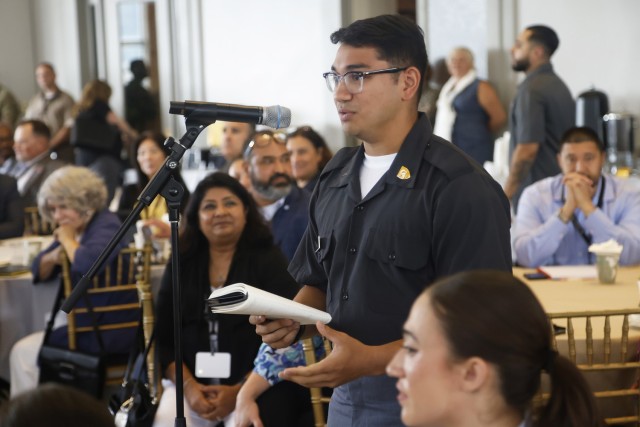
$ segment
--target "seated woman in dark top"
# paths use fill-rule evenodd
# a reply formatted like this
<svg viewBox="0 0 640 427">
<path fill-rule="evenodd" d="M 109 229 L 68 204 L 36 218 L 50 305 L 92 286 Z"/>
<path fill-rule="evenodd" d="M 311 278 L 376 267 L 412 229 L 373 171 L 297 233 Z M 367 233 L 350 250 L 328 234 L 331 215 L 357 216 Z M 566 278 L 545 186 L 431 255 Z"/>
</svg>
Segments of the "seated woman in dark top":
<svg viewBox="0 0 640 427">
<path fill-rule="evenodd" d="M 32 269 L 34 283 L 53 279 L 61 273 L 61 252 L 65 252 L 70 264 L 71 280 L 75 285 L 89 269 L 121 225 L 117 216 L 106 208 L 107 191 L 101 178 L 87 168 L 75 166 L 65 166 L 52 173 L 43 183 L 38 194 L 38 207 L 43 218 L 55 224 L 54 241 L 33 260 Z M 36 358 L 43 339 L 43 332 L 38 332 L 24 338 L 14 345 L 10 358 L 12 395 L 36 387 L 39 375 Z M 135 337 L 135 329 L 126 332 L 115 330 L 102 332 L 103 343 L 109 354 L 128 354 Z M 90 297 L 94 308 L 137 301 L 136 289 L 125 292 L 104 293 Z M 77 349 L 88 353 L 100 353 L 100 347 L 94 333 L 86 333 L 77 337 Z M 108 323 L 119 321 L 137 321 L 140 313 L 104 313 L 96 315 L 96 321 Z M 67 325 L 54 327 L 47 343 L 64 348 L 68 346 Z M 105 264 L 112 265 L 114 270 L 118 252 L 126 245 L 120 242 Z M 78 325 L 90 322 L 88 315 L 78 316 Z M 115 273 L 110 279 L 116 280 Z M 125 272 L 128 266 L 122 266 Z"/>
<path fill-rule="evenodd" d="M 287 259 L 273 243 L 272 236 L 249 193 L 238 181 L 224 173 L 213 173 L 200 182 L 189 200 L 180 237 L 180 273 L 182 312 L 183 376 L 186 418 L 188 426 L 215 426 L 224 419 L 226 425 L 234 425 L 232 420 L 237 394 L 243 380 L 251 371 L 261 341 L 248 321 L 248 316 L 234 315 L 212 315 L 205 302 L 213 289 L 239 282 L 245 283 L 291 299 L 298 290 L 298 285 L 287 272 Z M 157 302 L 157 347 L 162 371 L 167 379 L 163 381 L 164 391 L 153 426 L 173 426 L 175 417 L 175 382 L 176 366 L 174 360 L 173 294 L 170 264 L 164 274 Z M 230 353 L 230 378 L 196 378 L 196 355 L 208 357 L 213 352 Z M 286 397 L 280 405 L 271 403 L 271 410 L 286 411 Z M 262 420 L 269 426 L 268 407 Z M 268 391 L 278 393 L 278 387 Z"/>
<path fill-rule="evenodd" d="M 297 183 L 298 187 L 312 192 L 322 170 L 332 157 L 333 154 L 322 136 L 309 126 L 303 126 L 288 134 L 286 142 L 287 149 L 291 154 L 292 173 Z"/>
<path fill-rule="evenodd" d="M 82 95 L 74 110 L 75 121 L 71 133 L 71 144 L 75 146 L 74 151 L 76 165 L 89 167 L 104 179 L 108 193 L 108 202 L 114 197 L 116 187 L 121 184 L 121 178 L 124 168 L 121 156 L 123 145 L 128 146 L 133 139 L 137 137 L 137 132 L 130 127 L 126 121 L 114 113 L 109 104 L 112 91 L 110 86 L 106 82 L 99 80 L 92 80 L 83 87 Z M 101 148 L 86 145 L 83 141 L 97 139 L 104 142 L 97 133 L 107 133 L 111 136 L 109 145 Z"/>
<path fill-rule="evenodd" d="M 170 152 L 164 145 L 165 137 L 161 133 L 147 131 L 142 133 L 135 141 L 132 152 L 135 156 L 134 165 L 137 175 L 137 183 L 125 186 L 118 206 L 118 214 L 122 221 L 127 217 L 137 202 L 137 198 L 150 180 L 163 165 Z M 162 216 L 168 213 L 165 199 L 158 195 L 151 204 L 142 210 L 140 217 L 144 224 L 150 226 L 154 237 L 165 238 L 170 237 L 170 226 Z M 189 196 L 189 191 L 179 171 L 175 170 L 172 176 L 185 188 L 185 194 L 181 206 L 181 212 L 185 209 Z"/>
</svg>

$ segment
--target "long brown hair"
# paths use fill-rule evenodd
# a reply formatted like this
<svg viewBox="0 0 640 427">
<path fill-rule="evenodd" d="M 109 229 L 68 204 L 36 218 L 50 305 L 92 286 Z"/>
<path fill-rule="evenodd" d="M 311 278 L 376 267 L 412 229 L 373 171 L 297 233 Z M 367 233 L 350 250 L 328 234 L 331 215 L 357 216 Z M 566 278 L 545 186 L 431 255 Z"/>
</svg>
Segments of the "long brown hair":
<svg viewBox="0 0 640 427">
<path fill-rule="evenodd" d="M 74 116 L 76 116 L 82 111 L 88 110 L 97 100 L 103 101 L 104 103 L 108 103 L 112 93 L 111 87 L 105 82 L 101 80 L 92 80 L 86 84 L 83 88 L 82 94 L 80 99 L 74 108 Z"/>
</svg>

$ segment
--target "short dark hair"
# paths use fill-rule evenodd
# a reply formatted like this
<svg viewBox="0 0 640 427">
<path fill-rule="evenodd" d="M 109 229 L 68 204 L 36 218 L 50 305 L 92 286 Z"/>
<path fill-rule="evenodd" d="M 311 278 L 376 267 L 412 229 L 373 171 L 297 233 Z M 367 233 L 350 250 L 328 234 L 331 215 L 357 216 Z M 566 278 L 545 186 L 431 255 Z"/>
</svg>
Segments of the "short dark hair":
<svg viewBox="0 0 640 427">
<path fill-rule="evenodd" d="M 51 137 L 51 132 L 49 128 L 43 121 L 35 119 L 30 119 L 28 120 L 21 120 L 16 127 L 16 128 L 20 126 L 31 125 L 32 131 L 34 135 L 45 137 L 48 141 Z"/>
<path fill-rule="evenodd" d="M 544 48 L 545 52 L 548 57 L 551 57 L 558 47 L 559 45 L 559 39 L 555 31 L 549 27 L 542 25 L 534 25 L 526 28 L 526 30 L 530 31 L 529 41 L 540 45 Z"/>
<path fill-rule="evenodd" d="M 191 195 L 185 211 L 183 227 L 180 239 L 180 251 L 187 257 L 198 256 L 199 253 L 208 253 L 209 243 L 200 228 L 199 221 L 199 207 L 207 191 L 213 188 L 226 188 L 241 200 L 246 211 L 246 223 L 238 244 L 238 249 L 266 247 L 272 244 L 273 240 L 272 233 L 260 212 L 254 199 L 241 183 L 224 172 L 215 172 L 205 177 L 197 186 Z"/>
<path fill-rule="evenodd" d="M 379 59 L 387 61 L 395 66 L 415 66 L 419 70 L 421 77 L 418 92 L 418 99 L 422 91 L 423 78 L 426 72 L 428 60 L 423 30 L 408 18 L 398 15 L 380 15 L 380 16 L 359 20 L 354 22 L 348 26 L 340 29 L 331 34 L 330 39 L 333 44 L 340 43 L 356 47 L 374 47 L 378 52 Z"/>
<path fill-rule="evenodd" d="M 531 407 L 532 401 L 539 389 L 543 369 L 550 375 L 552 387 L 551 395 L 547 405 L 540 409 L 539 419 L 534 426 L 595 426 L 600 424 L 593 396 L 584 378 L 573 363 L 565 357 L 555 353 L 552 347 L 550 322 L 542 306 L 529 287 L 508 272 L 485 270 L 475 270 L 456 274 L 439 280 L 426 290 L 431 308 L 447 341 L 454 361 L 478 356 L 495 366 L 499 377 L 500 392 L 507 405 L 524 415 Z"/>
<path fill-rule="evenodd" d="M 588 127 L 572 127 L 565 131 L 560 141 L 559 150 L 561 150 L 563 145 L 569 143 L 574 143 L 591 142 L 595 143 L 600 151 L 604 152 L 606 148 L 603 142 L 599 137 L 596 131 Z"/>
</svg>

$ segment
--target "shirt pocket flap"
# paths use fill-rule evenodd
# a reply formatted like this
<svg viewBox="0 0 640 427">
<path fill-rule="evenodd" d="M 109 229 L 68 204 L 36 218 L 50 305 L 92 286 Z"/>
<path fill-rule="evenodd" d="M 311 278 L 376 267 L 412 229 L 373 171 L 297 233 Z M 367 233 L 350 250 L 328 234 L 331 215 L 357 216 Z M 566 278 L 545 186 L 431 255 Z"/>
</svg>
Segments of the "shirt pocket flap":
<svg viewBox="0 0 640 427">
<path fill-rule="evenodd" d="M 410 270 L 419 270 L 425 267 L 428 261 L 424 249 L 419 246 L 426 244 L 416 236 L 399 236 L 397 232 L 372 228 L 367 239 L 365 251 L 368 257 L 379 262 Z"/>
</svg>

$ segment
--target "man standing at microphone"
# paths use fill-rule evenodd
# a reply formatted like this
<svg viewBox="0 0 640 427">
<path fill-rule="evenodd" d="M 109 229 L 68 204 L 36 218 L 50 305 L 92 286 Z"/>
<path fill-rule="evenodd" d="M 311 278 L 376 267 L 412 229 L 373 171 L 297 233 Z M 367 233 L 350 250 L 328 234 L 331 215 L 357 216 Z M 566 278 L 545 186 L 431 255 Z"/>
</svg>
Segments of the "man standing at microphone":
<svg viewBox="0 0 640 427">
<path fill-rule="evenodd" d="M 401 347 L 402 327 L 412 303 L 422 290 L 437 278 L 464 270 L 487 268 L 511 271 L 509 204 L 500 187 L 486 172 L 449 143 L 433 134 L 427 117 L 417 110 L 427 59 L 423 33 L 412 21 L 398 16 L 385 15 L 356 22 L 331 34 L 331 42 L 340 45 L 330 72 L 323 74 L 333 97 L 344 131 L 364 142 L 361 146 L 341 149 L 323 171 L 311 199 L 309 225 L 289 268 L 290 272 L 303 286 L 294 300 L 329 312 L 332 316 L 331 326 L 317 325 L 318 331 L 333 343 L 333 351 L 326 359 L 312 366 L 286 369 L 280 376 L 306 386 L 335 386 L 329 410 L 329 426 L 401 426 L 400 407 L 396 398 L 395 380 L 384 375 L 386 365 Z M 252 316 L 251 321 L 264 342 L 280 349 L 316 332 L 288 319 L 266 321 L 263 316 Z"/>
</svg>

